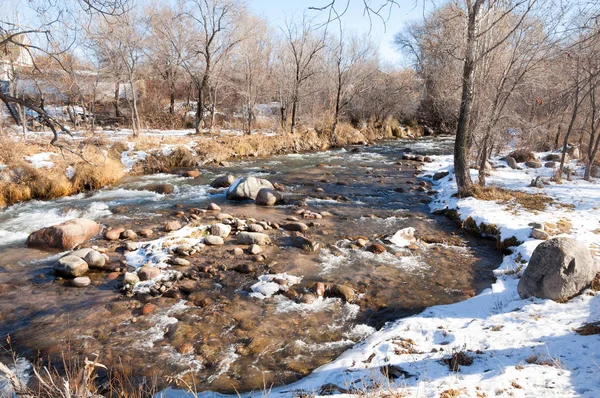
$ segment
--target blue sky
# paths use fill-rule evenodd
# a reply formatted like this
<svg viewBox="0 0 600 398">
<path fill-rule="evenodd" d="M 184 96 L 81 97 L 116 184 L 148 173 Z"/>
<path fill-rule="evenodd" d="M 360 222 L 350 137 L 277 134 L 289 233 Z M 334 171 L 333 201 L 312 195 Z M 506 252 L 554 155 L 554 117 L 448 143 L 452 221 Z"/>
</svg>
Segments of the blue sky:
<svg viewBox="0 0 600 398">
<path fill-rule="evenodd" d="M 385 26 L 380 19 L 373 18 L 370 25 L 368 16 L 364 15 L 364 6 L 362 0 L 350 0 L 350 7 L 341 20 L 346 29 L 354 30 L 360 33 L 368 33 L 375 42 L 379 44 L 381 60 L 388 63 L 403 63 L 403 57 L 394 47 L 392 42 L 395 34 L 402 29 L 407 22 L 423 19 L 423 0 L 399 0 L 400 7 L 394 6 L 391 11 L 391 15 Z M 247 4 L 254 13 L 266 19 L 274 26 L 280 26 L 293 15 L 300 15 L 305 11 L 310 15 L 318 15 L 317 11 L 308 10 L 309 7 L 322 7 L 330 2 L 330 0 L 247 0 Z M 382 4 L 385 0 L 369 0 L 373 6 Z M 346 4 L 346 0 L 337 0 L 340 8 Z M 322 10 L 323 18 L 327 17 Z"/>
</svg>

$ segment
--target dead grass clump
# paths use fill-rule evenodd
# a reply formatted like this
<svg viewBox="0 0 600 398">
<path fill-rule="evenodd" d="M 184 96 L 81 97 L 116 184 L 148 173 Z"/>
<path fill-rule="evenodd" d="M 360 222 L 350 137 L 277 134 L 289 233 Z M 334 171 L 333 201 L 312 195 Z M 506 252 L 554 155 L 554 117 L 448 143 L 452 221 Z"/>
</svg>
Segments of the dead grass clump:
<svg viewBox="0 0 600 398">
<path fill-rule="evenodd" d="M 449 389 L 444 391 L 440 394 L 440 398 L 455 398 L 460 397 L 461 393 L 462 393 L 461 390 L 457 389 Z"/>
<path fill-rule="evenodd" d="M 580 327 L 576 329 L 575 328 L 575 332 L 579 334 L 584 336 L 595 335 L 599 335 L 600 333 L 600 321 L 596 322 L 590 323 L 586 323 Z"/>
<path fill-rule="evenodd" d="M 118 141 L 108 148 L 108 157 L 109 157 L 113 159 L 118 159 L 120 160 L 122 153 L 129 150 L 127 143 L 123 141 Z"/>
<path fill-rule="evenodd" d="M 167 155 L 169 162 L 171 168 L 178 167 L 192 167 L 197 165 L 197 159 L 187 148 L 179 146 L 169 155 Z"/>
<path fill-rule="evenodd" d="M 474 359 L 470 355 L 463 351 L 454 353 L 450 358 L 445 358 L 441 361 L 450 367 L 448 368 L 454 372 L 458 372 L 461 366 L 468 366 L 472 365 Z"/>
<path fill-rule="evenodd" d="M 167 155 L 160 153 L 148 153 L 145 159 L 135 164 L 132 171 L 133 174 L 148 174 L 169 172 L 175 168 L 189 168 L 197 165 L 197 159 L 189 150 L 184 147 L 178 147 L 171 153 Z"/>
<path fill-rule="evenodd" d="M 542 194 L 532 194 L 516 191 L 512 191 L 496 187 L 485 187 L 475 186 L 471 192 L 471 196 L 477 199 L 489 201 L 493 201 L 504 204 L 517 204 L 529 211 L 544 211 L 549 204 L 553 203 L 552 198 Z"/>
<path fill-rule="evenodd" d="M 74 166 L 75 172 L 72 180 L 73 190 L 75 192 L 83 192 L 83 191 L 99 189 L 117 182 L 124 174 L 124 168 L 120 161 L 108 157 L 107 159 L 97 164 L 79 163 Z"/>
<path fill-rule="evenodd" d="M 591 284 L 591 289 L 595 291 L 600 291 L 600 271 L 595 277 Z"/>
</svg>

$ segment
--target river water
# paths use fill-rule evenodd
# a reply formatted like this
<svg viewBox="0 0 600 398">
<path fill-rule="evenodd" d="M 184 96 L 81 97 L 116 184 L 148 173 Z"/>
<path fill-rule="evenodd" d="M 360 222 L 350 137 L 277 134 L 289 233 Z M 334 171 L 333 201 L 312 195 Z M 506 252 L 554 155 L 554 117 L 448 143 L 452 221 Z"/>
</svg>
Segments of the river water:
<svg viewBox="0 0 600 398">
<path fill-rule="evenodd" d="M 401 160 L 403 147 L 424 155 L 449 153 L 453 141 L 437 139 L 433 140 L 386 142 L 354 151 L 350 148 L 317 153 L 289 155 L 239 161 L 227 167 L 203 167 L 201 177 L 193 179 L 170 173 L 124 179 L 118 186 L 48 202 L 34 201 L 13 206 L 0 212 L 0 337 L 10 335 L 13 349 L 26 358 L 92 357 L 96 353 L 101 363 L 130 377 L 134 384 L 155 380 L 161 389 L 177 377 L 197 391 L 242 392 L 293 382 L 336 357 L 387 322 L 416 313 L 426 307 L 464 300 L 493 283 L 492 269 L 501 261 L 491 242 L 467 235 L 444 217 L 429 214 L 427 188 L 421 188 L 417 162 Z M 120 293 L 120 278 L 106 272 L 91 272 L 92 286 L 79 289 L 53 274 L 52 265 L 61 254 L 26 248 L 23 242 L 31 231 L 76 217 L 90 217 L 107 226 L 120 226 L 133 229 L 153 228 L 159 237 L 166 221 L 179 219 L 185 224 L 192 208 L 204 208 L 213 201 L 232 216 L 280 223 L 297 213 L 294 199 L 301 200 L 313 212 L 329 211 L 333 216 L 314 220 L 307 235 L 322 247 L 316 254 L 291 245 L 288 233 L 281 230 L 268 231 L 275 244 L 266 248 L 259 263 L 250 255 L 232 256 L 235 241 L 228 238 L 224 247 L 207 247 L 187 259 L 192 263 L 186 270 L 195 289 L 171 297 L 129 296 Z M 285 185 L 289 205 L 267 208 L 248 203 L 227 202 L 223 191 L 210 190 L 209 181 L 227 172 L 239 176 L 252 175 Z M 349 286 L 358 294 L 352 304 L 331 296 L 306 304 L 281 293 L 265 298 L 251 292 L 261 276 L 283 274 L 296 284 L 290 288 L 300 295 L 309 293 L 316 282 Z M 414 228 L 418 243 L 410 249 L 394 246 L 385 238 L 406 227 Z M 117 243 L 97 239 L 87 243 L 107 249 L 111 264 L 124 270 L 127 262 Z M 173 194 L 163 195 L 140 189 L 148 184 L 168 182 L 176 187 Z M 387 251 L 376 255 L 356 245 L 358 237 L 383 244 Z M 156 310 L 144 316 L 139 312 L 146 301 L 157 305 Z M 209 212 L 193 225 L 208 225 L 217 221 Z M 235 269 L 242 264 L 256 264 L 256 271 L 242 274 Z"/>
</svg>

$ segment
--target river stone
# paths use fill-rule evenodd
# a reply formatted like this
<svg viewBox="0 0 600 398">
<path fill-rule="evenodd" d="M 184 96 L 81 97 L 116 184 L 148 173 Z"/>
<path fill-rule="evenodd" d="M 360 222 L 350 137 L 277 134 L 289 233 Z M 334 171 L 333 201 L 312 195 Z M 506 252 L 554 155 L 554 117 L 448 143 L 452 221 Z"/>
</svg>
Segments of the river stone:
<svg viewBox="0 0 600 398">
<path fill-rule="evenodd" d="M 83 248 L 74 251 L 66 255 L 72 255 L 80 258 L 85 259 L 85 258 L 89 252 L 93 251 L 95 249 L 89 248 Z"/>
<path fill-rule="evenodd" d="M 305 224 L 301 222 L 293 222 L 291 223 L 287 223 L 282 225 L 282 228 L 288 231 L 300 232 L 304 232 L 308 230 L 308 226 Z"/>
<path fill-rule="evenodd" d="M 138 250 L 138 244 L 134 242 L 125 242 L 121 247 L 126 251 L 130 251 L 130 252 Z"/>
<path fill-rule="evenodd" d="M 250 246 L 248 250 L 250 254 L 256 255 L 262 252 L 263 250 L 259 245 L 255 244 L 254 244 Z"/>
<path fill-rule="evenodd" d="M 221 211 L 221 207 L 214 203 L 211 203 L 207 206 L 207 210 L 212 211 Z"/>
<path fill-rule="evenodd" d="M 506 157 L 506 162 L 507 162 L 510 168 L 515 169 L 519 169 L 518 163 L 516 161 L 513 157 L 509 156 Z"/>
<path fill-rule="evenodd" d="M 79 257 L 71 255 L 67 255 L 67 256 L 60 258 L 56 264 L 54 265 L 54 269 L 57 273 L 67 277 L 75 278 L 84 275 L 88 270 L 88 264 L 84 260 Z"/>
<path fill-rule="evenodd" d="M 381 244 L 377 243 L 373 243 L 367 247 L 366 250 L 372 253 L 376 254 L 380 254 L 386 252 L 386 247 Z"/>
<path fill-rule="evenodd" d="M 523 163 L 529 161 L 535 161 L 536 159 L 535 155 L 530 151 L 523 149 L 518 149 L 509 154 L 510 157 L 514 158 L 516 162 L 521 163 Z"/>
<path fill-rule="evenodd" d="M 85 287 L 90 285 L 91 283 L 91 281 L 89 277 L 83 276 L 81 277 L 77 277 L 72 280 L 72 285 L 75 287 Z"/>
<path fill-rule="evenodd" d="M 235 256 L 239 256 L 243 255 L 243 249 L 237 247 L 233 249 L 232 254 Z"/>
<path fill-rule="evenodd" d="M 155 278 L 159 276 L 161 272 L 159 268 L 155 267 L 147 266 L 143 266 L 145 267 L 140 268 L 137 273 L 140 280 L 143 281 L 150 280 Z"/>
<path fill-rule="evenodd" d="M 598 271 L 598 267 L 588 249 L 584 244 L 570 237 L 557 237 L 546 241 L 537 246 L 532 255 L 528 265 L 523 274 L 518 285 L 518 292 L 521 298 L 525 299 L 533 296 L 563 302 L 577 295 L 590 285 Z"/>
<path fill-rule="evenodd" d="M 269 245 L 271 241 L 268 235 L 262 233 L 244 232 L 240 232 L 237 236 L 237 241 L 241 244 L 248 245 L 257 244 L 262 246 Z"/>
<path fill-rule="evenodd" d="M 252 264 L 248 263 L 243 263 L 245 264 L 241 264 L 236 267 L 236 271 L 244 274 L 248 274 L 256 271 L 256 266 Z"/>
<path fill-rule="evenodd" d="M 263 226 L 259 224 L 251 224 L 248 226 L 248 230 L 251 232 L 264 232 L 264 230 L 265 230 Z"/>
<path fill-rule="evenodd" d="M 123 228 L 112 228 L 105 231 L 104 238 L 107 240 L 112 241 L 120 239 L 121 233 L 125 231 L 125 229 Z"/>
<path fill-rule="evenodd" d="M 238 179 L 229 187 L 226 193 L 226 198 L 230 200 L 241 200 L 250 199 L 254 200 L 257 196 L 259 191 L 263 188 L 267 188 L 274 189 L 273 185 L 267 180 L 254 177 L 251 176 Z"/>
<path fill-rule="evenodd" d="M 135 285 L 135 284 L 140 282 L 140 280 L 139 276 L 135 273 L 129 272 L 124 273 L 123 284 L 126 284 Z"/>
<path fill-rule="evenodd" d="M 175 220 L 174 221 L 170 221 L 165 224 L 164 230 L 167 232 L 171 232 L 176 231 L 182 228 L 182 226 L 180 222 Z"/>
<path fill-rule="evenodd" d="M 191 265 L 190 261 L 187 260 L 182 258 L 175 257 L 168 260 L 169 264 L 173 266 L 187 266 Z"/>
<path fill-rule="evenodd" d="M 556 162 L 550 161 L 551 162 L 546 162 L 544 165 L 544 167 L 549 168 L 553 168 L 557 167 L 557 166 Z"/>
<path fill-rule="evenodd" d="M 267 188 L 263 188 L 258 191 L 255 201 L 257 205 L 268 206 L 273 206 L 277 204 L 283 200 L 282 194 L 273 189 Z"/>
<path fill-rule="evenodd" d="M 144 228 L 139 231 L 139 233 L 142 237 L 146 237 L 147 238 L 153 236 L 154 232 L 153 230 L 148 228 Z"/>
<path fill-rule="evenodd" d="M 235 177 L 231 174 L 225 174 L 227 175 L 220 176 L 214 179 L 211 183 L 211 187 L 216 188 L 225 188 L 230 186 L 234 183 L 235 179 Z"/>
<path fill-rule="evenodd" d="M 224 243 L 223 237 L 211 235 L 204 238 L 204 243 L 207 245 L 212 246 L 216 246 L 223 245 Z"/>
<path fill-rule="evenodd" d="M 149 184 L 142 187 L 139 189 L 154 192 L 160 194 L 170 194 L 174 192 L 174 186 L 170 184 L 166 183 L 158 183 L 154 184 Z"/>
<path fill-rule="evenodd" d="M 88 265 L 90 268 L 101 269 L 105 267 L 106 263 L 106 258 L 100 253 L 94 250 L 90 250 L 84 258 L 84 260 Z"/>
<path fill-rule="evenodd" d="M 343 285 L 335 284 L 328 290 L 327 295 L 331 297 L 336 297 L 340 298 L 344 301 L 350 303 L 354 301 L 356 297 L 355 291 L 351 288 Z"/>
<path fill-rule="evenodd" d="M 212 235 L 223 238 L 228 237 L 231 232 L 231 226 L 220 223 L 218 223 L 211 226 L 210 231 L 211 235 Z"/>
<path fill-rule="evenodd" d="M 545 156 L 544 159 L 545 160 L 549 162 L 560 162 L 561 160 L 561 154 L 549 154 Z M 566 159 L 567 161 L 569 160 L 567 159 Z"/>
<path fill-rule="evenodd" d="M 317 252 L 320 247 L 319 243 L 306 237 L 300 233 L 294 232 L 292 235 L 292 245 L 295 247 L 311 252 Z"/>
<path fill-rule="evenodd" d="M 85 242 L 99 233 L 102 227 L 93 220 L 82 218 L 78 218 L 53 226 L 41 229 L 30 234 L 27 240 L 27 245 L 31 247 L 37 247 L 45 249 L 52 248 L 71 250 L 76 246 Z"/>
<path fill-rule="evenodd" d="M 198 170 L 194 169 L 195 170 L 190 170 L 183 173 L 182 175 L 183 177 L 198 178 L 201 174 L 202 173 Z"/>
<path fill-rule="evenodd" d="M 175 252 L 180 255 L 185 256 L 189 256 L 191 251 L 193 250 L 192 246 L 188 244 L 180 244 L 182 245 L 178 245 L 175 249 Z"/>
</svg>

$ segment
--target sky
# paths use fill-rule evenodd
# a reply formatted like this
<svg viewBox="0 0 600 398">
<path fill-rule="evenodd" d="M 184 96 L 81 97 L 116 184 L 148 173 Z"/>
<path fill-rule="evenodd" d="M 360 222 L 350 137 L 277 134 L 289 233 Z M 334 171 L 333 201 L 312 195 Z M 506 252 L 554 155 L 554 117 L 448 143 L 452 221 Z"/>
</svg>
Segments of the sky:
<svg viewBox="0 0 600 398">
<path fill-rule="evenodd" d="M 386 0 L 353 0 L 349 0 L 349 8 L 341 19 L 345 31 L 354 31 L 359 34 L 368 34 L 373 41 L 379 45 L 380 59 L 384 64 L 399 65 L 405 65 L 409 62 L 393 45 L 394 36 L 409 22 L 423 20 L 424 5 L 430 8 L 435 5 L 436 1 L 412 0 L 397 0 L 397 5 L 385 9 L 386 23 L 376 16 L 372 15 L 371 22 L 365 12 L 364 1 L 376 9 L 380 5 L 386 3 Z M 253 13 L 266 19 L 271 26 L 280 27 L 292 17 L 301 17 L 302 13 L 306 12 L 308 17 L 326 20 L 328 15 L 326 11 L 309 10 L 309 7 L 322 7 L 329 4 L 332 0 L 244 0 Z M 20 18 L 23 23 L 27 24 L 35 15 L 28 6 L 30 0 L 0 0 L 3 5 L 0 14 L 14 14 L 18 12 Z M 335 0 L 339 10 L 343 10 L 348 0 Z M 149 4 L 153 0 L 134 0 L 137 5 Z M 339 29 L 336 21 L 332 30 Z M 177 0 L 157 0 L 174 2 Z"/>
<path fill-rule="evenodd" d="M 390 64 L 404 64 L 406 59 L 393 45 L 394 36 L 409 22 L 423 20 L 423 0 L 398 0 L 399 6 L 393 6 L 386 23 L 376 17 L 372 17 L 372 23 L 369 22 L 369 17 L 364 14 L 364 5 L 363 0 L 350 0 L 350 6 L 341 19 L 345 29 L 353 30 L 360 34 L 367 33 L 375 43 L 379 44 L 380 57 L 382 62 Z M 293 15 L 301 16 L 303 12 L 307 12 L 308 17 L 327 18 L 326 12 L 309 10 L 308 7 L 322 7 L 329 4 L 332 0 L 247 0 L 248 7 L 256 14 L 268 20 L 272 25 L 280 26 Z M 367 0 L 373 8 L 386 2 L 384 0 Z M 339 10 L 346 6 L 346 0 L 337 0 Z"/>
</svg>

